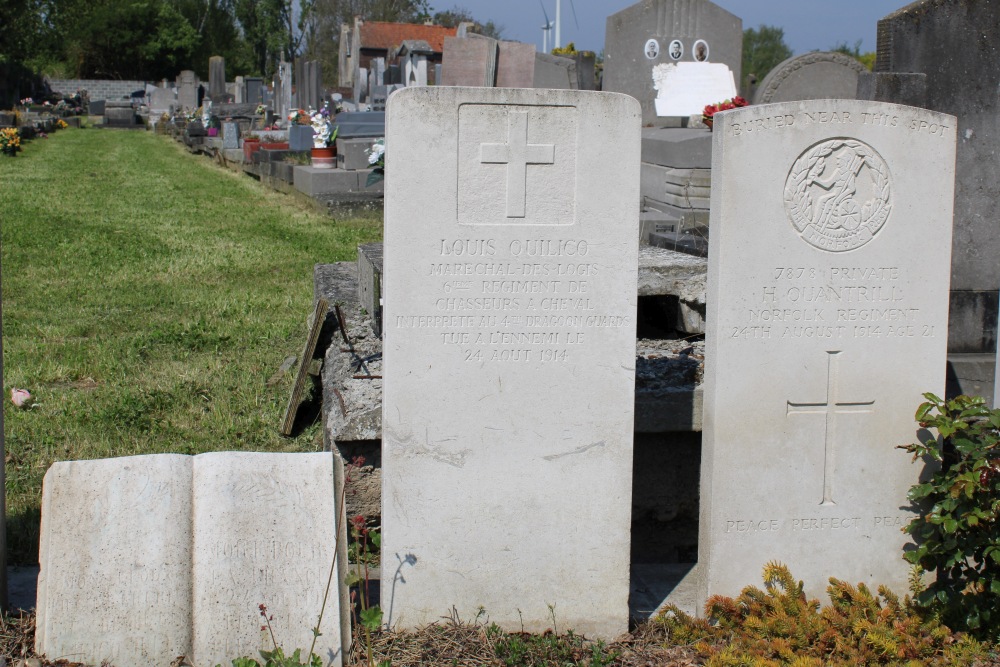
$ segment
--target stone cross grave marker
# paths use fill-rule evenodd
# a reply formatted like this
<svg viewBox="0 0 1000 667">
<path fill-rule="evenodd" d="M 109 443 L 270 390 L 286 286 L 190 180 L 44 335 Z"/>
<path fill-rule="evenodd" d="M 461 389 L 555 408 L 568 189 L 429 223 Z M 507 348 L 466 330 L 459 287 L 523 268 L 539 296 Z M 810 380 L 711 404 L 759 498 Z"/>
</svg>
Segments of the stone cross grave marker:
<svg viewBox="0 0 1000 667">
<path fill-rule="evenodd" d="M 334 463 L 330 453 L 290 454 L 219 452 L 193 456 L 166 454 L 55 463 L 44 476 L 37 607 L 36 651 L 52 656 L 67 656 L 86 664 L 170 666 L 183 654 L 195 665 L 227 664 L 236 656 L 254 656 L 271 645 L 257 607 L 264 603 L 281 627 L 278 635 L 286 651 L 309 651 L 336 545 Z M 330 594 L 315 651 L 325 666 L 342 664 L 343 600 L 335 588 Z M 340 558 L 347 556 L 342 542 Z"/>
<path fill-rule="evenodd" d="M 386 123 L 389 169 L 413 177 L 387 180 L 385 209 L 382 606 L 391 625 L 408 628 L 434 621 L 454 606 L 465 619 L 484 607 L 491 620 L 511 629 L 543 630 L 552 625 L 551 604 L 560 625 L 596 637 L 610 638 L 627 629 L 638 223 L 639 107 L 633 98 L 615 94 L 515 89 L 428 87 L 401 89 L 389 98 Z M 441 168 L 427 171 L 428 159 Z"/>
<path fill-rule="evenodd" d="M 716 115 L 713 141 L 711 222 L 699 561 L 700 600 L 711 594 L 736 595 L 744 585 L 759 584 L 763 564 L 775 559 L 789 566 L 795 577 L 804 580 L 808 594 L 824 599 L 828 577 L 906 591 L 909 566 L 901 557 L 908 537 L 900 531 L 914 515 L 905 495 L 924 467 L 896 448 L 917 438 L 913 414 L 925 391 L 944 392 L 953 179 L 956 141 L 954 117 L 905 106 L 849 100 L 817 100 L 756 106 Z"/>
</svg>

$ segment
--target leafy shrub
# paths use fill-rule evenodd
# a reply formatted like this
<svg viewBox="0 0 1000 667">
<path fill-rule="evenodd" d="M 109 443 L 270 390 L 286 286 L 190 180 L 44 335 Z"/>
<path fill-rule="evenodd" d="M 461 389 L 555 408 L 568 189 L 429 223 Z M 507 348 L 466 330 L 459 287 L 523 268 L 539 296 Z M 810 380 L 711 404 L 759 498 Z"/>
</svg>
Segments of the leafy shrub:
<svg viewBox="0 0 1000 667">
<path fill-rule="evenodd" d="M 832 665 L 952 665 L 970 664 L 984 653 L 982 647 L 971 639 L 958 639 L 934 617 L 926 620 L 911 606 L 909 599 L 903 601 L 883 586 L 874 596 L 863 583 L 855 587 L 831 577 L 827 591 L 832 603 L 821 609 L 819 601 L 806 598 L 802 582 L 796 582 L 786 566 L 772 561 L 763 570 L 764 590 L 749 585 L 737 597 L 713 596 L 706 602 L 705 613 L 710 620 L 695 619 L 672 606 L 652 622 L 664 624 L 671 644 L 691 644 L 709 667 L 767 667 L 789 665 L 796 667 Z"/>
<path fill-rule="evenodd" d="M 931 459 L 941 465 L 930 479 L 911 488 L 909 498 L 924 509 L 905 530 L 913 536 L 916 546 L 904 556 L 925 571 L 937 574 L 936 580 L 917 596 L 916 603 L 942 615 L 944 621 L 957 628 L 966 629 L 979 638 L 996 641 L 1000 634 L 1000 524 L 997 520 L 1000 508 L 1000 410 L 987 409 L 984 398 L 963 396 L 946 401 L 928 392 L 915 417 L 922 428 L 935 428 L 940 437 L 930 437 L 924 442 L 901 447 L 918 458 Z"/>
</svg>

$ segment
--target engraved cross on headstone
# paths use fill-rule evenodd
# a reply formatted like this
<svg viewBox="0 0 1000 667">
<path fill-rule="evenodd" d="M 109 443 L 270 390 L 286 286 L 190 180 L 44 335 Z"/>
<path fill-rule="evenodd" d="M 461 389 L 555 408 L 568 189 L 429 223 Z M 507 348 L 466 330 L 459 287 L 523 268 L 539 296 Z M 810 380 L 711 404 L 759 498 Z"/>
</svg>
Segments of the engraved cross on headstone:
<svg viewBox="0 0 1000 667">
<path fill-rule="evenodd" d="M 507 143 L 485 143 L 480 145 L 481 151 L 480 162 L 486 164 L 507 164 L 507 192 L 506 217 L 525 218 L 527 164 L 554 164 L 554 144 L 528 144 L 527 137 L 528 114 L 524 111 L 511 111 L 508 116 L 508 134 Z"/>
<path fill-rule="evenodd" d="M 825 414 L 824 465 L 824 476 L 822 505 L 835 505 L 833 498 L 833 477 L 835 458 L 836 428 L 836 414 L 850 414 L 873 413 L 874 400 L 868 401 L 838 401 L 838 366 L 836 362 L 842 351 L 827 351 L 828 358 L 826 399 L 822 402 L 816 403 L 787 402 L 786 416 L 794 414 Z"/>
</svg>

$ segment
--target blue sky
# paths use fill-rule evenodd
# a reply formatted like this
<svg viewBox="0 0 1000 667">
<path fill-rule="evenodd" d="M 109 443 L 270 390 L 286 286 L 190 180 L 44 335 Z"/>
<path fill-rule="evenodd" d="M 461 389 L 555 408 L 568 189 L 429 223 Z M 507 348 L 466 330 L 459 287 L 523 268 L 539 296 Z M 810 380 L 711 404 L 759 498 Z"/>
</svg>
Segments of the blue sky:
<svg viewBox="0 0 1000 667">
<path fill-rule="evenodd" d="M 817 50 L 826 50 L 840 42 L 852 45 L 861 38 L 863 51 L 874 51 L 876 43 L 876 24 L 879 19 L 907 4 L 909 0 L 715 0 L 716 3 L 742 19 L 744 28 L 767 24 L 784 28 L 786 42 L 796 54 Z M 554 20 L 556 0 L 503 0 L 431 0 L 431 6 L 438 11 L 458 6 L 466 8 L 480 21 L 492 20 L 504 27 L 504 38 L 533 43 L 541 50 L 543 17 L 542 2 L 550 18 Z M 574 41 L 577 48 L 600 52 L 604 45 L 604 33 L 607 16 L 633 4 L 634 0 L 573 0 L 579 25 L 575 26 L 569 0 L 562 0 L 562 42 Z"/>
</svg>

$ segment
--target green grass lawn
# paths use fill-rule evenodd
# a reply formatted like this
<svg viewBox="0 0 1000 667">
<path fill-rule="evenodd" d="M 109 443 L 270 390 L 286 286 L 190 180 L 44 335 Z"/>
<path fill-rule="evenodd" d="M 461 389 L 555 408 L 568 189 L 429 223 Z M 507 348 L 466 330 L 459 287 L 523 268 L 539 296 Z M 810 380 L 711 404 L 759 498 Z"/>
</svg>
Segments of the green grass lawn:
<svg viewBox="0 0 1000 667">
<path fill-rule="evenodd" d="M 318 424 L 292 440 L 279 437 L 278 429 L 290 389 L 291 373 L 273 387 L 266 383 L 287 356 L 300 354 L 306 335 L 305 320 L 311 309 L 313 264 L 355 259 L 357 244 L 380 238 L 381 220 L 337 221 L 297 205 L 285 195 L 267 191 L 251 178 L 222 169 L 167 138 L 143 132 L 70 129 L 27 143 L 17 158 L 0 157 L 0 236 L 2 240 L 2 282 L 8 560 L 12 563 L 36 563 L 41 482 L 46 470 L 54 461 L 168 452 L 193 454 L 215 450 L 312 451 L 322 447 Z M 10 401 L 10 387 L 28 388 L 37 406 L 27 410 L 14 409 Z"/>
</svg>

